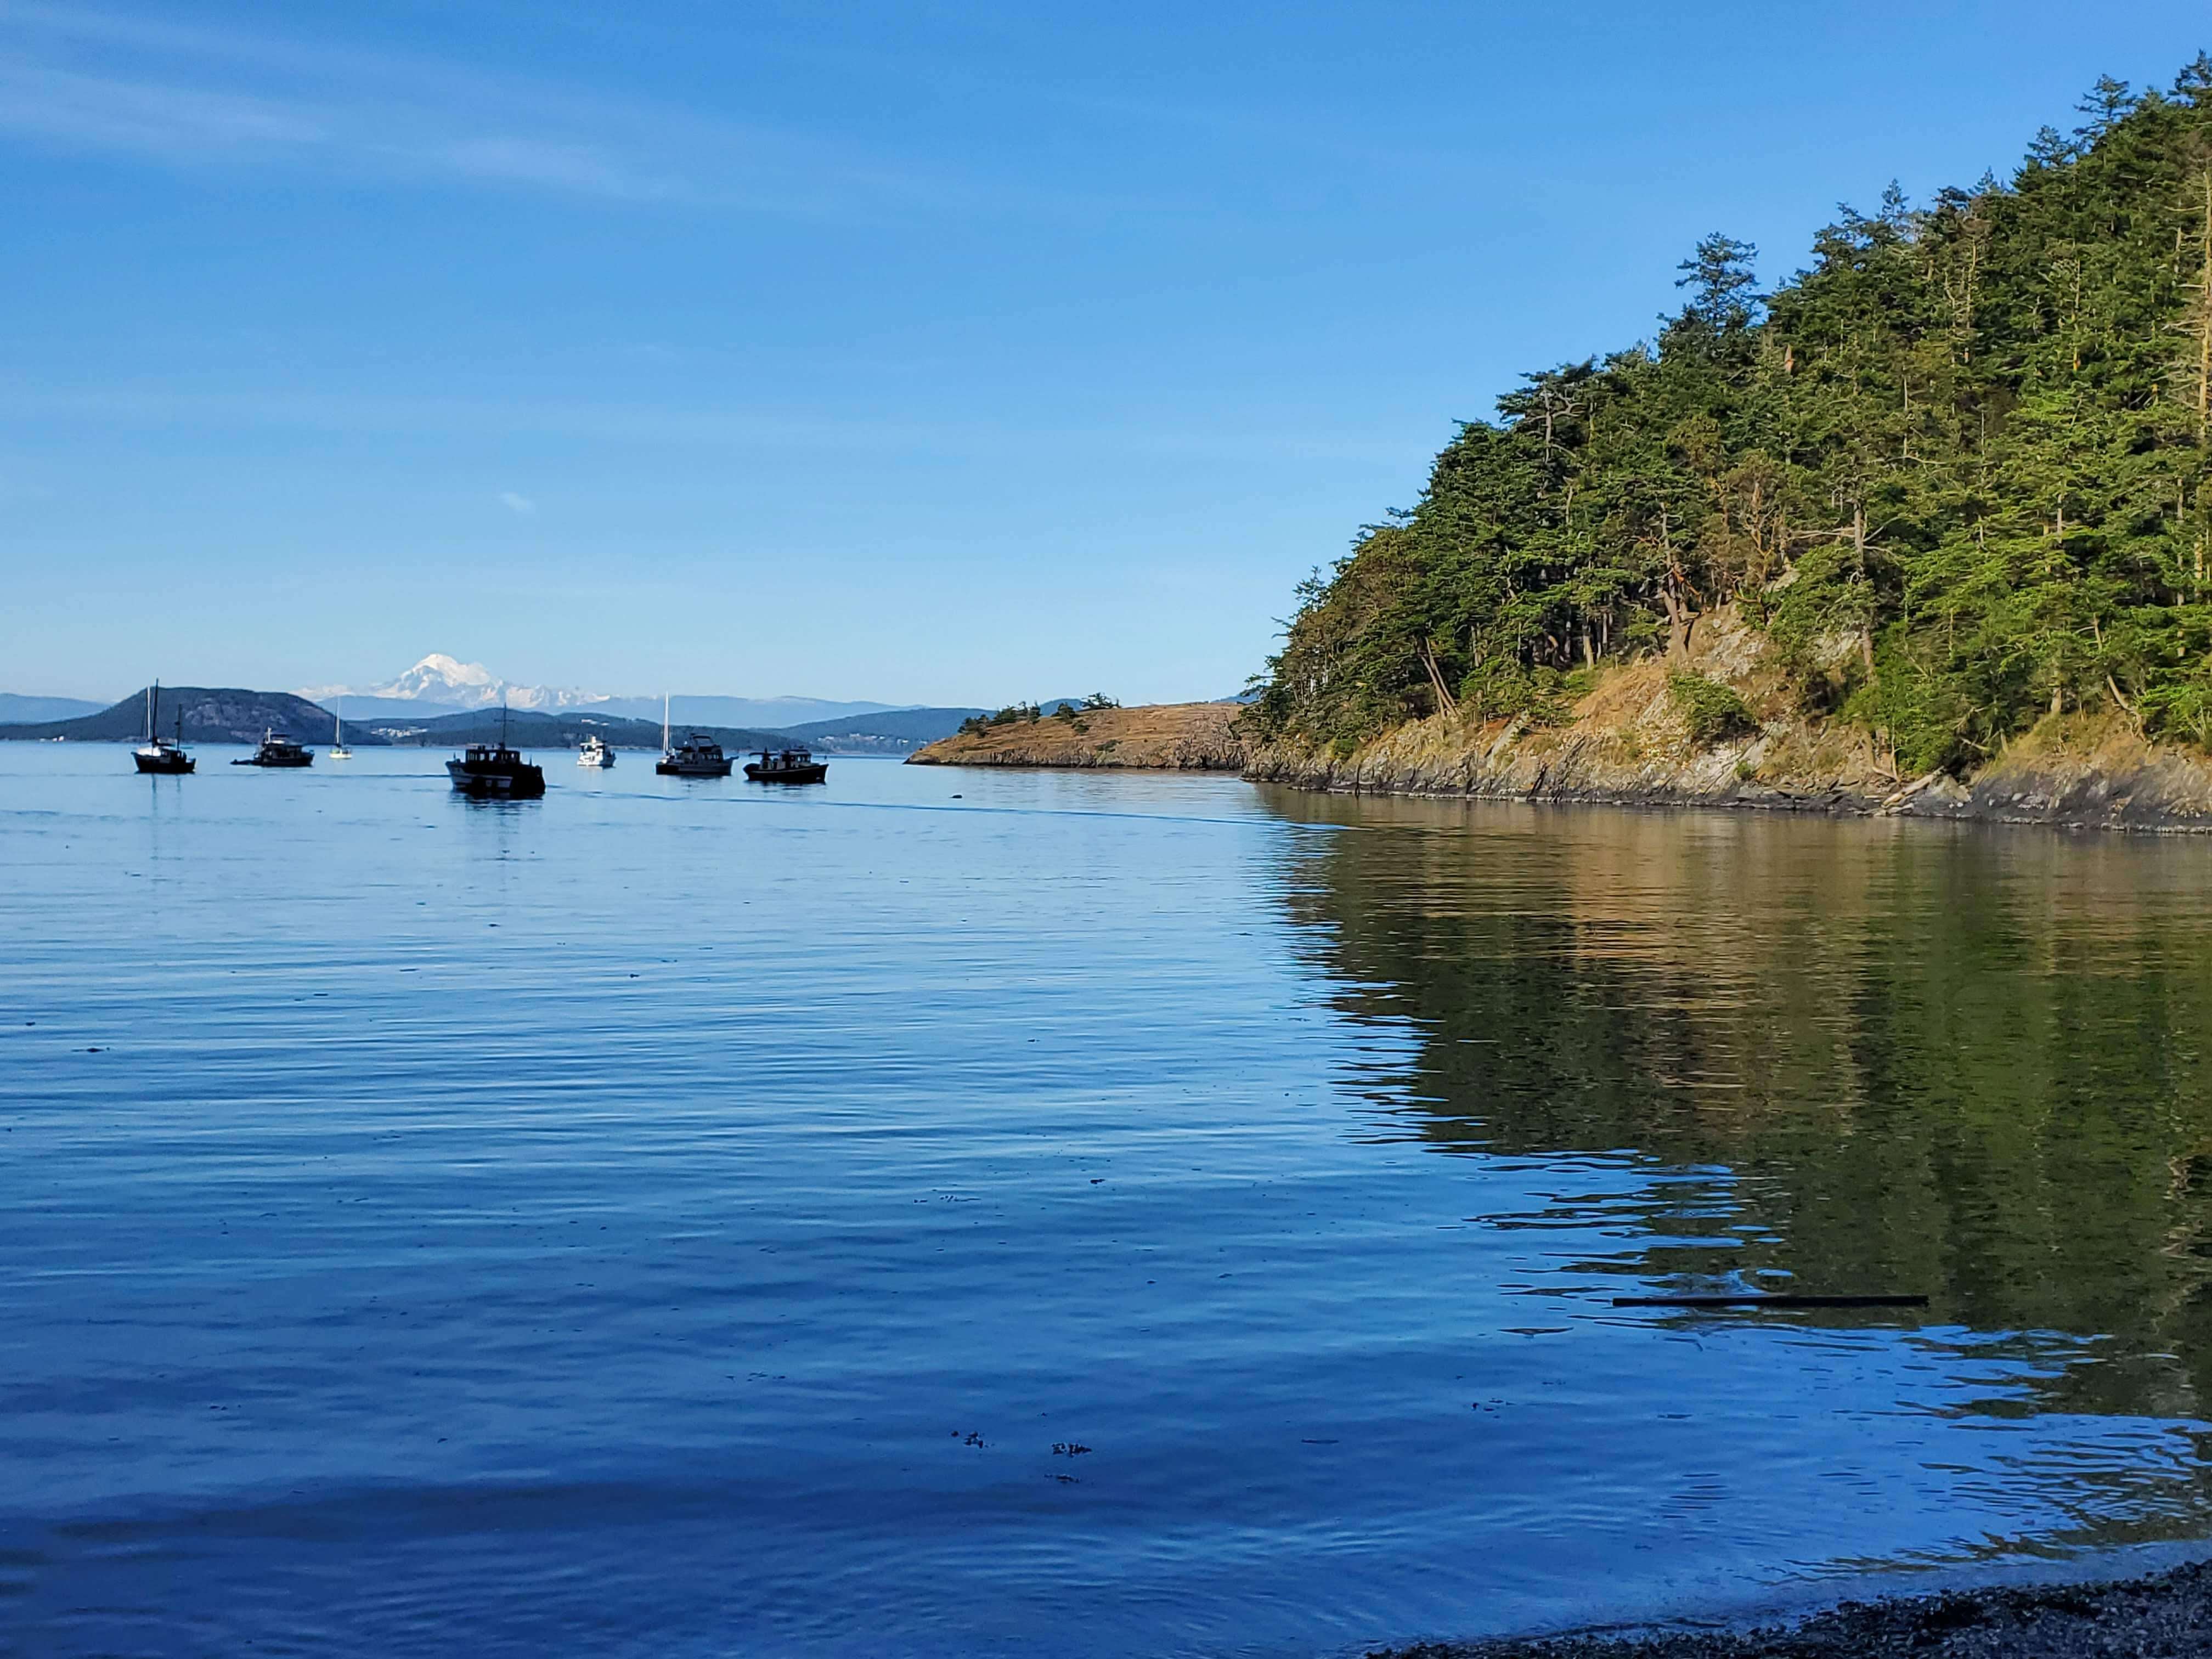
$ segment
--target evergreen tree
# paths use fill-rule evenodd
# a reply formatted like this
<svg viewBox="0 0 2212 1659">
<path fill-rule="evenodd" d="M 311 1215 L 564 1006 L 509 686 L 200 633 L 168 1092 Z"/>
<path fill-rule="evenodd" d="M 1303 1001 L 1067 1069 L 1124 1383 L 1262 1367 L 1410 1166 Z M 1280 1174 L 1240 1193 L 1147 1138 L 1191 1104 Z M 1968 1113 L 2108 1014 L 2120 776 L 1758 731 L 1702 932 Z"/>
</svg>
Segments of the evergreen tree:
<svg viewBox="0 0 2212 1659">
<path fill-rule="evenodd" d="M 2199 56 L 2162 95 L 2101 78 L 2072 137 L 2044 128 L 2009 184 L 1988 177 L 1916 208 L 1893 183 L 1871 216 L 1844 209 L 1814 240 L 1808 267 L 1768 295 L 1758 294 L 1751 246 L 1715 232 L 1679 266 L 1687 302 L 1650 343 L 1533 374 L 1444 447 L 1416 505 L 1363 530 L 1347 556 L 1307 582 L 1255 713 L 1261 731 L 1346 746 L 1439 709 L 1484 719 L 1557 720 L 1595 670 L 1644 654 L 1686 655 L 1706 615 L 1732 601 L 1776 640 L 1803 708 L 1866 726 L 1906 769 L 1970 768 L 2051 711 L 2108 710 L 2171 742 L 2212 743 L 2212 58 Z"/>
</svg>

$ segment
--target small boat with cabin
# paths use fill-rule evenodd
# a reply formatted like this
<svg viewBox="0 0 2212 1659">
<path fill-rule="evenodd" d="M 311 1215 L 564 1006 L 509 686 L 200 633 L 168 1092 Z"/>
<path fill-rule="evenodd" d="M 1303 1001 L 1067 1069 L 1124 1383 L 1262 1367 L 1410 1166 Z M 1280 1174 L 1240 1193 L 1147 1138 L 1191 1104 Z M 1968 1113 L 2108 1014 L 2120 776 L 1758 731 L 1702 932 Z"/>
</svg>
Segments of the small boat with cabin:
<svg viewBox="0 0 2212 1659">
<path fill-rule="evenodd" d="M 447 767 L 454 788 L 467 795 L 484 799 L 531 799 L 543 796 L 546 787 L 542 767 L 527 761 L 507 744 L 507 711 L 503 704 L 501 738 L 495 745 L 470 744 L 462 756 L 447 761 Z"/>
<path fill-rule="evenodd" d="M 526 760 L 502 742 L 495 745 L 470 744 L 462 757 L 448 760 L 447 767 L 454 787 L 467 795 L 489 799 L 532 799 L 543 796 L 546 787 L 542 767 Z"/>
<path fill-rule="evenodd" d="M 273 728 L 265 730 L 264 737 L 252 757 L 234 760 L 231 764 L 272 768 L 302 768 L 312 765 L 314 754 L 284 734 L 275 733 Z"/>
<path fill-rule="evenodd" d="M 746 763 L 744 772 L 749 781 L 796 784 L 822 783 L 826 781 L 826 763 L 815 761 L 809 749 L 803 746 L 793 746 L 776 750 L 762 750 L 757 762 Z"/>
<path fill-rule="evenodd" d="M 165 740 L 155 735 L 154 726 L 158 696 L 158 681 L 148 690 L 146 713 L 146 741 L 134 751 L 134 762 L 137 773 L 159 775 L 180 775 L 194 773 L 197 763 L 181 747 L 181 706 L 176 709 L 176 741 Z"/>
<path fill-rule="evenodd" d="M 579 767 L 599 769 L 611 769 L 616 763 L 615 751 L 601 735 L 592 732 L 586 737 L 580 747 L 578 760 Z"/>
<path fill-rule="evenodd" d="M 671 746 L 668 719 L 669 700 L 664 696 L 664 750 L 655 768 L 657 775 L 685 777 L 727 777 L 734 763 L 707 732 L 693 730 L 682 745 Z"/>
<path fill-rule="evenodd" d="M 731 774 L 734 763 L 707 733 L 694 731 L 683 744 L 665 750 L 654 769 L 658 775 L 686 777 L 726 777 Z"/>
</svg>

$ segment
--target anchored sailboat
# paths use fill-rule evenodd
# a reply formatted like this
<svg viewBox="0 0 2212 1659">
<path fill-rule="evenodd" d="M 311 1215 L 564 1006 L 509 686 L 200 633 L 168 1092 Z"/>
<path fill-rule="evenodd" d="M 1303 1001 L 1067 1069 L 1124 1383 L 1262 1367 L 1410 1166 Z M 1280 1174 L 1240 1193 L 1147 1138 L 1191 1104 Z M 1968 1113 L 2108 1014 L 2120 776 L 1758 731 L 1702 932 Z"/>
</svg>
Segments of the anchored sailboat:
<svg viewBox="0 0 2212 1659">
<path fill-rule="evenodd" d="M 335 761 L 352 759 L 352 751 L 343 745 L 343 738 L 342 698 L 339 699 L 339 709 L 334 712 L 334 733 L 333 744 L 327 752 L 327 758 Z"/>
<path fill-rule="evenodd" d="M 159 687 L 157 679 L 148 690 L 145 716 L 146 740 L 134 753 L 134 763 L 138 773 L 157 775 L 184 775 L 194 772 L 197 763 L 181 747 L 181 705 L 176 710 L 176 742 L 167 741 L 155 735 L 155 726 Z"/>
</svg>

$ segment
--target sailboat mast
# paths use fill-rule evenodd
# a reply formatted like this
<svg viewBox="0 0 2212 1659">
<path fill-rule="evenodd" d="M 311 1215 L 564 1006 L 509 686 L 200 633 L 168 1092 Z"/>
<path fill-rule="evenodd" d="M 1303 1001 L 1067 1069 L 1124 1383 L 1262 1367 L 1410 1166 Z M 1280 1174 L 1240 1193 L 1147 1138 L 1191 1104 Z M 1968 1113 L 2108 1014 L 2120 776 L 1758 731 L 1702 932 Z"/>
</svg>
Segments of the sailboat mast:
<svg viewBox="0 0 2212 1659">
<path fill-rule="evenodd" d="M 669 695 L 664 692 L 664 717 L 663 745 L 664 755 L 670 752 Z"/>
<path fill-rule="evenodd" d="M 154 738 L 154 726 L 158 687 L 158 679 L 148 688 L 145 718 L 146 732 L 145 741 L 150 744 Z"/>
</svg>

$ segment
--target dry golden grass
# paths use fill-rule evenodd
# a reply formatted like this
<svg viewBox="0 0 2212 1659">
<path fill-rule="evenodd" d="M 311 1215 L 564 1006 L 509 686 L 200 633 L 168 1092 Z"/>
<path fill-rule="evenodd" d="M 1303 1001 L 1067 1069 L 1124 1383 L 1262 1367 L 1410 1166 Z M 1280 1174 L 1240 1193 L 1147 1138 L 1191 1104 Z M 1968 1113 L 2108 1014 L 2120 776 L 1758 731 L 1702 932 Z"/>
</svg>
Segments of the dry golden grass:
<svg viewBox="0 0 2212 1659">
<path fill-rule="evenodd" d="M 1144 706 L 1085 712 L 1072 721 L 1047 714 L 1034 721 L 1024 720 L 946 738 L 909 756 L 909 764 L 1160 769 L 1241 770 L 1248 754 L 1246 744 L 1231 727 L 1243 708 L 1233 702 Z"/>
</svg>

